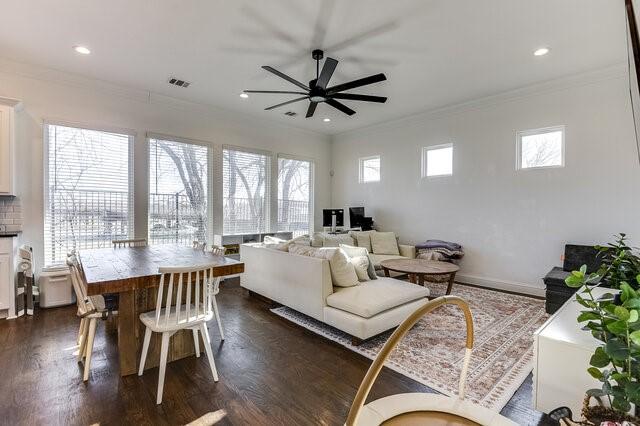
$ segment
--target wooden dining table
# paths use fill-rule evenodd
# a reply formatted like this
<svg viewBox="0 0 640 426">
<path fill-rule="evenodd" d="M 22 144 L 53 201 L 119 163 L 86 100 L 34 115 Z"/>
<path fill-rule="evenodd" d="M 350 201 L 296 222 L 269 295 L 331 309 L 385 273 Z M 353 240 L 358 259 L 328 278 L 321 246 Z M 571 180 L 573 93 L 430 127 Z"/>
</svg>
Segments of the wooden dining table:
<svg viewBox="0 0 640 426">
<path fill-rule="evenodd" d="M 141 351 L 144 329 L 139 319 L 139 314 L 155 309 L 156 297 L 160 279 L 158 268 L 162 266 L 190 266 L 215 264 L 213 274 L 217 277 L 232 275 L 244 272 L 244 264 L 234 259 L 175 244 L 136 247 L 106 248 L 81 250 L 78 255 L 85 279 L 88 295 L 118 294 L 118 347 L 121 377 L 136 373 Z M 192 332 L 183 330 L 172 336 L 168 360 L 173 361 L 195 354 Z M 159 334 L 154 333 L 149 349 L 145 369 L 157 366 L 159 362 L 160 346 Z"/>
</svg>

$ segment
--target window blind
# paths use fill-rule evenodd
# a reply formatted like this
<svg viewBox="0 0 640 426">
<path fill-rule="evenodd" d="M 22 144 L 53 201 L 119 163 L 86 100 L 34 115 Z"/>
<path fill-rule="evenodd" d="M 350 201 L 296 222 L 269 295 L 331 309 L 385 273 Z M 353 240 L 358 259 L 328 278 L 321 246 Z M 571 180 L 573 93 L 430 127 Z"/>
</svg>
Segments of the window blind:
<svg viewBox="0 0 640 426">
<path fill-rule="evenodd" d="M 132 150 L 133 136 L 129 135 L 57 125 L 47 124 L 45 128 L 45 141 L 47 152 L 45 160 L 46 173 L 45 186 L 45 263 L 52 263 L 66 260 L 68 251 L 110 246 L 112 240 L 127 238 L 133 233 L 132 182 Z"/>
<path fill-rule="evenodd" d="M 225 235 L 231 235 L 269 232 L 270 180 L 270 156 L 259 153 L 233 149 L 224 147 L 223 152 L 223 231 Z"/>
<path fill-rule="evenodd" d="M 149 143 L 149 209 L 148 224 L 150 244 L 176 243 L 189 245 L 194 241 L 206 242 L 208 215 L 208 182 L 209 148 L 202 145 L 150 138 Z"/>
<path fill-rule="evenodd" d="M 312 216 L 313 182 L 312 176 L 313 170 L 312 163 L 308 161 L 286 158 L 281 158 L 278 158 L 278 218 L 277 227 L 279 232 L 293 232 L 294 237 L 309 233 L 311 228 Z"/>
</svg>

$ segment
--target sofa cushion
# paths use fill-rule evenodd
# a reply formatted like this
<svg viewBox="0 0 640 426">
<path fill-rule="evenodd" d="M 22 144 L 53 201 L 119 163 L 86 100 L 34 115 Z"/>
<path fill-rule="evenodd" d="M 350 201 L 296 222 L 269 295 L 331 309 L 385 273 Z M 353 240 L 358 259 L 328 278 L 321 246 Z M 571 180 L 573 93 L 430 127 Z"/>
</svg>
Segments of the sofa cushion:
<svg viewBox="0 0 640 426">
<path fill-rule="evenodd" d="M 376 232 L 371 234 L 371 239 L 372 251 L 374 254 L 399 255 L 398 243 L 394 232 Z"/>
<path fill-rule="evenodd" d="M 338 247 L 343 244 L 354 246 L 354 239 L 348 234 L 323 234 L 323 247 Z"/>
<path fill-rule="evenodd" d="M 316 250 L 316 248 L 314 247 L 309 246 L 300 244 L 291 244 L 288 249 L 289 253 L 299 255 L 306 256 L 310 256 L 312 252 Z"/>
<path fill-rule="evenodd" d="M 361 256 L 367 256 L 368 262 L 367 269 L 367 273 L 370 279 L 374 280 L 378 278 L 377 277 L 373 261 L 369 252 L 366 248 L 360 247 L 355 247 L 347 245 L 341 244 L 340 247 L 343 251 L 344 250 L 348 257 Z"/>
<path fill-rule="evenodd" d="M 368 256 L 365 255 L 361 256 L 354 256 L 348 258 L 349 262 L 354 266 L 357 277 L 360 282 L 368 281 L 371 279 L 367 271 L 370 263 Z"/>
<path fill-rule="evenodd" d="M 391 278 L 381 277 L 376 280 L 364 283 L 354 287 L 334 289 L 334 293 L 328 296 L 326 300 L 327 304 L 333 308 L 340 309 L 364 318 L 370 318 L 380 313 L 412 301 L 427 297 L 430 291 L 424 287 Z"/>
<path fill-rule="evenodd" d="M 353 231 L 350 233 L 358 247 L 362 247 L 367 249 L 370 254 L 373 250 L 371 244 L 371 234 L 377 232 L 374 230 L 369 231 Z"/>
<path fill-rule="evenodd" d="M 406 259 L 408 258 L 402 256 L 396 255 L 371 254 L 370 257 L 373 262 L 374 268 L 376 269 L 380 269 L 381 267 L 380 263 L 385 260 L 400 259 Z"/>
</svg>

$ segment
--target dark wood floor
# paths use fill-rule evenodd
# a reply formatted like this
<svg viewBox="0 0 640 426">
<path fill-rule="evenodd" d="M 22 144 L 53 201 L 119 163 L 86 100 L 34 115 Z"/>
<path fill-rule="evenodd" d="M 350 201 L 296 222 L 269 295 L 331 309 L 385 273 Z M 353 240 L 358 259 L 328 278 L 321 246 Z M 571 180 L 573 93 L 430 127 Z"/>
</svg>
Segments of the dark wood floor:
<svg viewBox="0 0 640 426">
<path fill-rule="evenodd" d="M 223 283 L 219 302 L 227 339 L 223 344 L 214 343 L 214 355 L 220 375 L 219 383 L 213 383 L 205 357 L 184 359 L 167 365 L 163 405 L 155 405 L 157 369 L 150 370 L 141 377 L 131 376 L 121 379 L 118 374 L 115 332 L 105 332 L 104 322 L 99 324 L 90 379 L 86 384 L 81 381 L 81 368 L 73 355 L 78 324 L 74 307 L 38 310 L 36 316 L 0 322 L 0 424 L 63 424 L 67 425 L 154 424 L 185 424 L 209 413 L 221 418 L 218 425 L 324 425 L 339 425 L 343 423 L 355 392 L 370 363 L 367 359 L 270 313 L 265 302 L 249 297 L 239 286 L 237 280 Z M 531 376 L 502 411 L 505 415 L 524 425 L 548 424 L 540 414 L 531 409 Z M 403 392 L 430 391 L 425 386 L 385 368 L 373 389 L 372 398 Z M 220 342 L 217 327 L 213 322 L 210 327 L 213 342 Z"/>
</svg>

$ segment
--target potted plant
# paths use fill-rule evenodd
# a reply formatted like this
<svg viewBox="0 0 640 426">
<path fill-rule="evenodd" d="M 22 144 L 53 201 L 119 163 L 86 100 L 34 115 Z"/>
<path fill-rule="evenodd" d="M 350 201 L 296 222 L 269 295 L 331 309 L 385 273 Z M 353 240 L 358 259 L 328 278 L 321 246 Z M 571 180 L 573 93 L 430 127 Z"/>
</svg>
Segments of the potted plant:
<svg viewBox="0 0 640 426">
<path fill-rule="evenodd" d="M 636 416 L 640 401 L 640 261 L 627 244 L 625 235 L 621 233 L 616 242 L 605 247 L 599 247 L 604 262 L 597 272 L 588 273 L 586 266 L 582 266 L 579 271 L 574 271 L 566 280 L 567 286 L 575 288 L 583 288 L 576 293 L 576 301 L 584 307 L 577 319 L 601 343 L 590 358 L 589 374 L 602 383 L 601 388 L 588 390 L 582 415 L 591 424 L 599 425 L 605 421 L 620 422 L 627 421 L 640 425 L 640 419 Z M 594 296 L 593 289 L 603 284 L 617 290 L 616 294 L 606 293 L 598 297 Z M 595 399 L 599 405 L 590 406 L 591 399 Z"/>
</svg>

